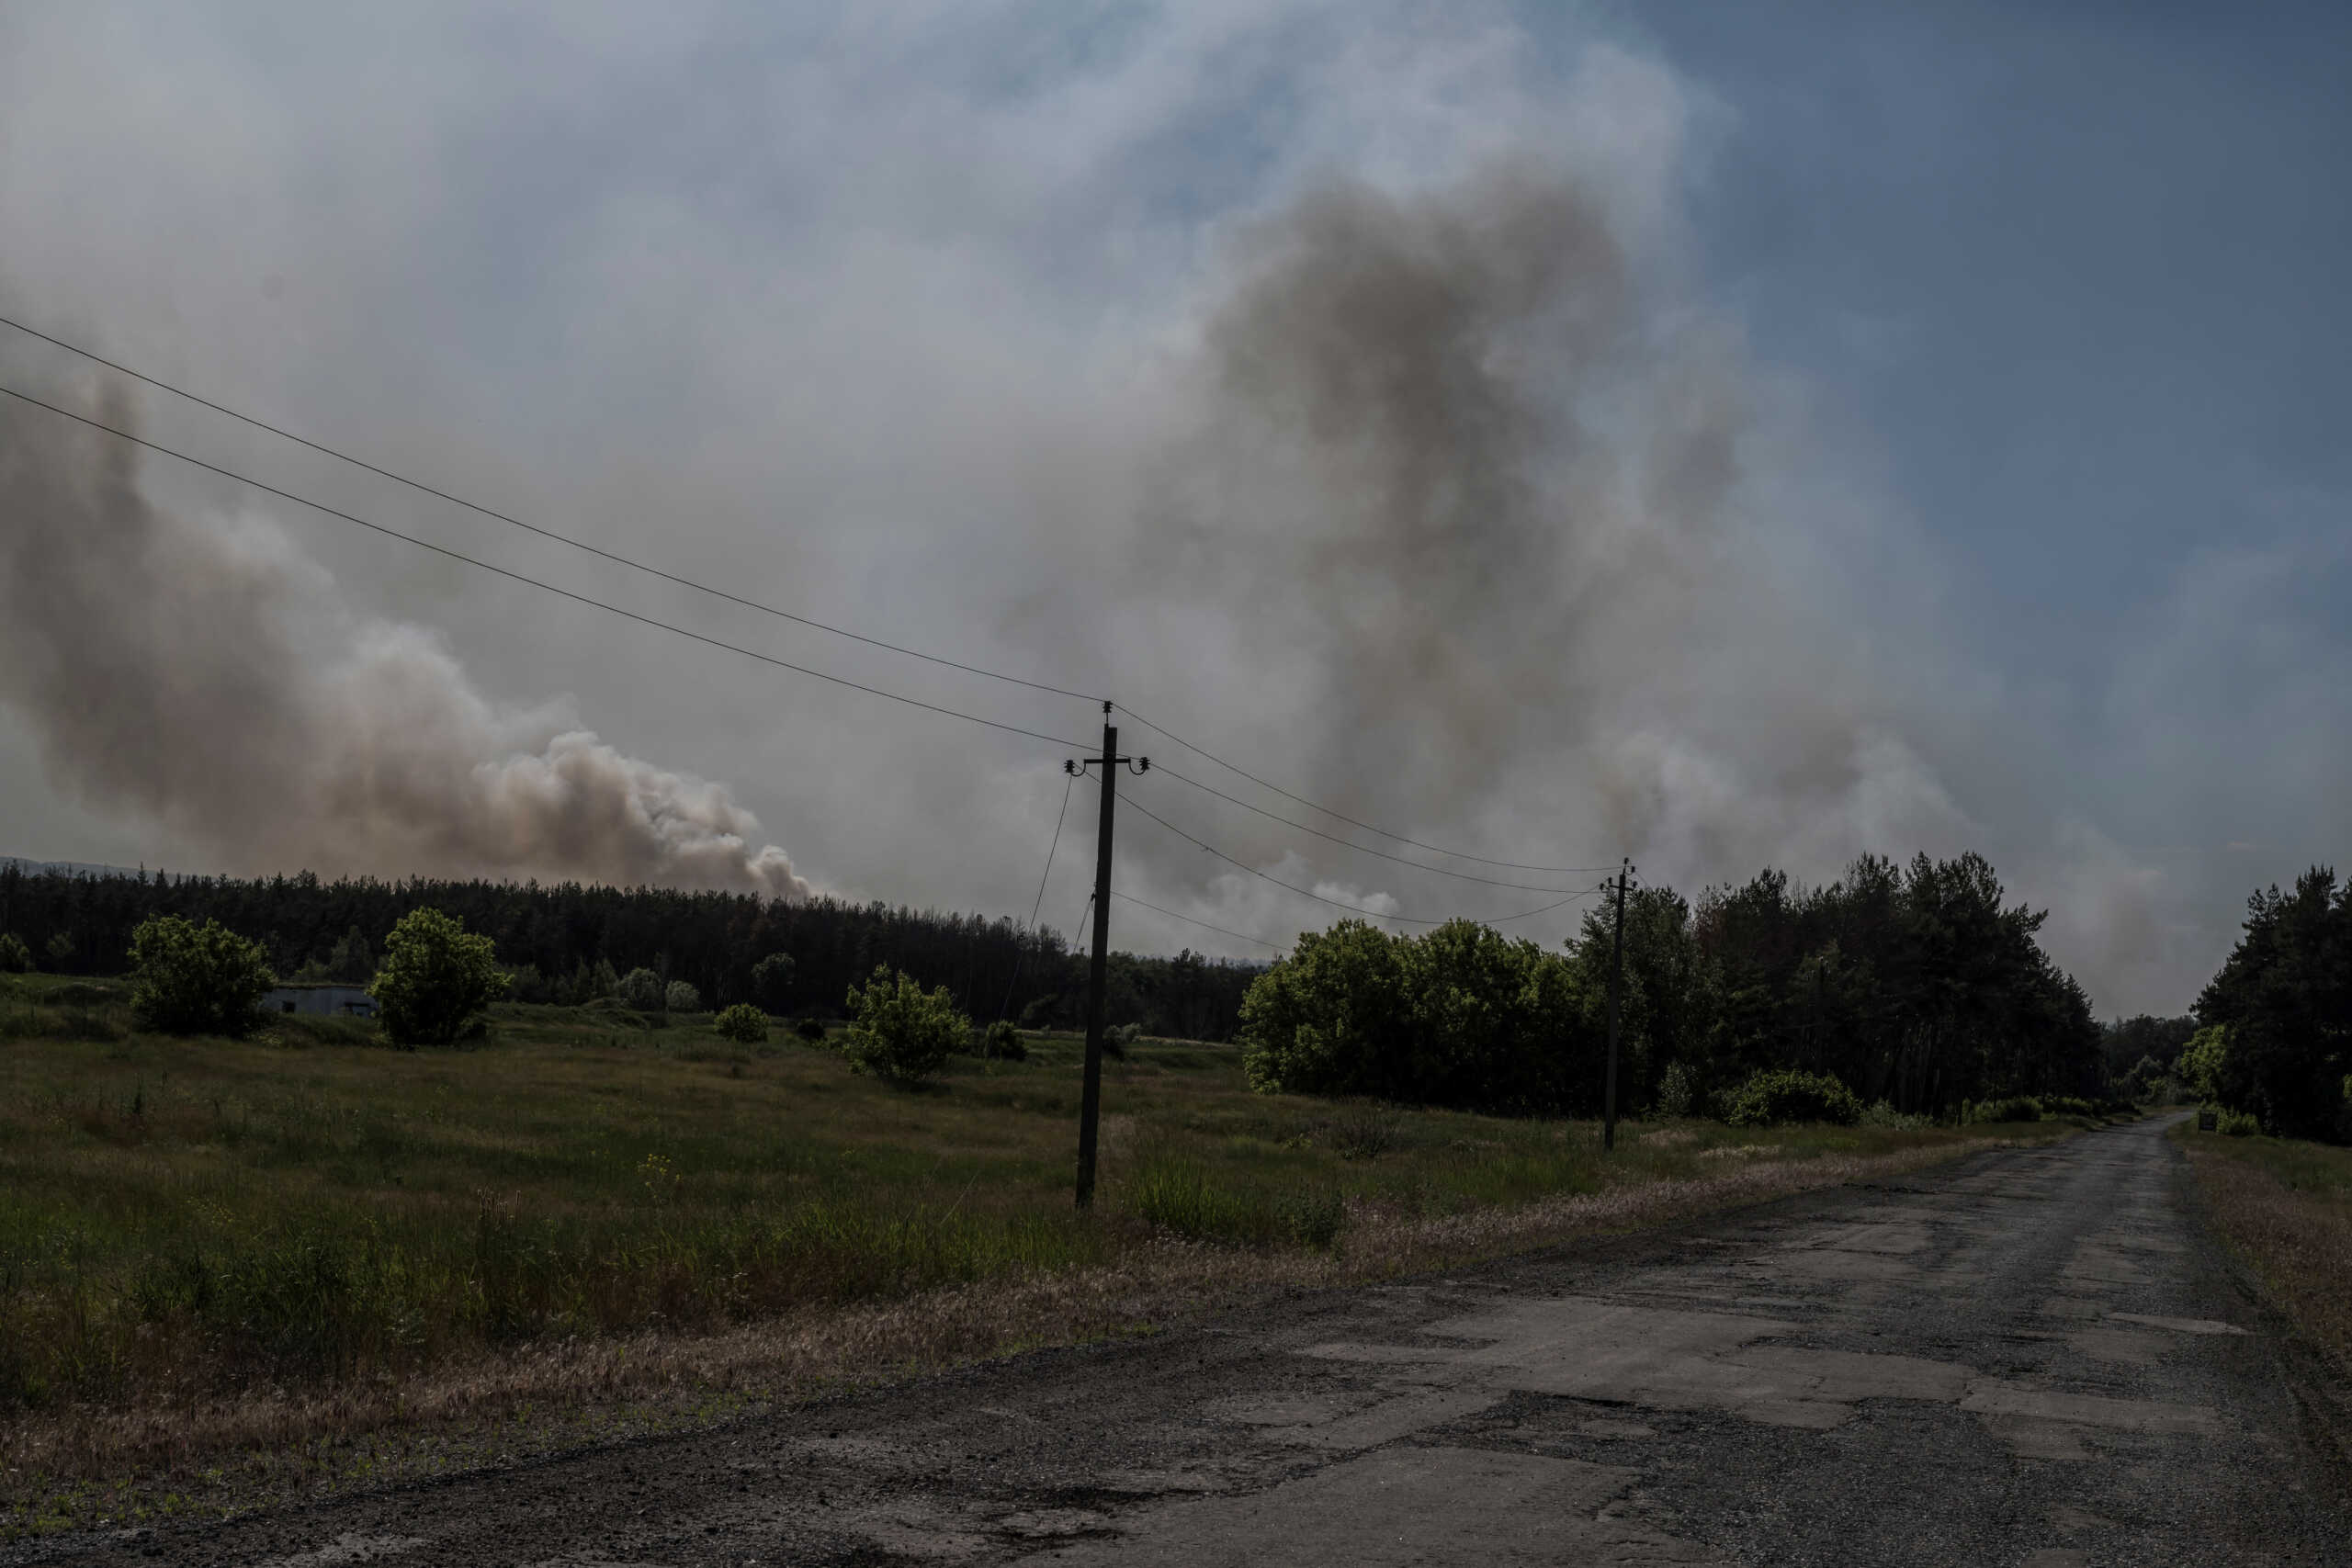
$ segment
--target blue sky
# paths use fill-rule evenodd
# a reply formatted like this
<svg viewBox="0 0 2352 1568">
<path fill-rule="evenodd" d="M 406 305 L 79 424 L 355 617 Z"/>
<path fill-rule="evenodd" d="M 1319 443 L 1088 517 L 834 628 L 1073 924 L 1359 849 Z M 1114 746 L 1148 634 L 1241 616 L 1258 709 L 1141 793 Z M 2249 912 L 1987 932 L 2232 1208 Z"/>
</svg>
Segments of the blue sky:
<svg viewBox="0 0 2352 1568">
<path fill-rule="evenodd" d="M 1300 5 L 405 7 L 349 16 L 241 5 L 20 8 L 0 15 L 0 309 L 403 469 L 681 572 L 945 653 L 1104 689 L 1271 778 L 1415 836 L 1532 863 L 1592 864 L 1622 853 L 1690 891 L 1775 864 L 1822 879 L 1860 852 L 1986 852 L 2107 1012 L 2184 1008 L 2226 949 L 2246 891 L 2335 856 L 2352 829 L 2346 275 L 2344 17 L 2324 7 Z M 801 876 L 843 893 L 1025 914 L 1060 801 L 1060 757 L 676 645 L 153 463 L 141 484 L 171 525 L 272 571 L 291 751 L 178 770 L 0 677 L 0 852 L 237 869 L 557 871 L 527 832 L 451 840 L 399 802 L 335 816 L 390 742 L 367 715 L 397 670 L 434 691 L 438 777 L 546 777 L 558 728 L 594 729 L 619 788 L 779 844 Z M 967 683 L 608 572 L 142 393 L 142 428 L 321 499 L 789 657 L 1063 736 L 1089 733 L 1085 706 Z M 1466 314 L 1434 351 L 1500 425 L 1439 455 L 1437 490 L 1400 501 L 1392 446 L 1399 401 L 1285 423 L 1325 289 L 1362 264 L 1426 283 Z M 1374 908 L 1496 917 L 1518 908 L 1177 795 L 1169 809 L 1253 866 Z M 1277 942 L 1332 912 L 1142 832 L 1122 837 L 1139 897 Z M 1554 198 L 1606 231 L 1611 259 L 1498 304 L 1536 256 L 1510 225 Z M 0 378 L 87 403 L 100 383 L 52 349 L 0 341 Z M 1122 907 L 1122 943 L 1264 952 Z M 20 613 L 17 666 L 94 645 Z M 1086 869 L 1062 860 L 1046 918 L 1070 924 Z M 277 790 L 287 804 L 266 826 L 205 803 Z M 1495 480 L 1501 521 L 1442 498 Z M 1335 198 L 1353 214 L 1335 244 L 1310 216 Z M 156 655 L 200 686 L 207 653 Z M 1557 941 L 1574 909 L 1518 929 Z"/>
</svg>

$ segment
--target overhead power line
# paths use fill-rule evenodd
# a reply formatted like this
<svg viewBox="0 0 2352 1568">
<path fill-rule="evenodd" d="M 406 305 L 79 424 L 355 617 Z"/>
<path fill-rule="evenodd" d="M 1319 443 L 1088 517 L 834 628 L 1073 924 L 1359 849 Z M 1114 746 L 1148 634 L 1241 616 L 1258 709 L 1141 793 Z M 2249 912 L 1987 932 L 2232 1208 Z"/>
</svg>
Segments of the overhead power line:
<svg viewBox="0 0 2352 1568">
<path fill-rule="evenodd" d="M 931 653 L 822 621 L 675 574 L 397 472 L 198 393 L 12 318 L 0 315 L 0 324 L 240 423 L 428 496 L 642 574 L 773 617 L 947 669 L 1060 696 L 1100 702 L 1099 696 Z M 1298 805 L 1379 837 L 1432 853 L 1502 869 L 1553 874 L 1580 874 L 1611 869 L 1606 866 L 1558 866 L 1505 861 L 1445 848 L 1389 830 L 1289 791 L 1126 708 L 1136 722 L 1231 773 Z M 355 517 L 13 390 L 13 396 L 319 511 L 350 520 L 450 557 L 740 653 L 748 650 L 573 593 Z M 761 655 L 748 654 L 768 662 L 919 706 L 1034 737 L 1037 732 L 1001 725 Z M 1226 795 L 1226 799 L 1295 828 L 1374 855 L 1375 852 Z M 1424 865 L 1424 869 L 1469 880 L 1489 880 Z M 1493 881 L 1493 885 L 1541 891 L 1524 885 Z M 1416 863 L 1395 856 L 1383 856 L 1410 866 Z"/>
<path fill-rule="evenodd" d="M 0 316 L 0 323 L 196 404 L 417 491 L 628 569 L 772 616 L 936 665 L 1042 692 L 1094 702 L 1100 697 L 925 652 L 818 620 L 677 575 L 490 507 L 405 476 L 198 394 L 5 316 Z"/>
<path fill-rule="evenodd" d="M 1431 874 L 1489 886 L 1541 893 L 1560 893 L 1569 890 L 1491 878 L 1428 864 L 1360 844 L 1281 815 L 1210 786 L 1163 765 L 1154 771 L 1272 820 L 1363 853 Z M 1607 868 L 1595 867 L 1577 870 L 1601 870 Z"/>
<path fill-rule="evenodd" d="M 1114 889 L 1112 897 L 1153 912 L 1237 940 L 1266 947 L 1276 952 L 1283 951 L 1282 945 L 1178 913 Z"/>
<path fill-rule="evenodd" d="M 1274 877 L 1219 850 L 1159 816 L 1142 804 L 1131 799 L 1129 803 L 1139 812 L 1171 833 L 1240 871 L 1309 899 L 1366 918 L 1422 926 L 1440 926 L 1457 917 L 1430 918 L 1385 913 L 1339 900 Z M 1600 893 L 1600 889 L 1596 887 L 1577 891 L 1549 905 L 1484 921 L 1495 925 L 1532 918 Z"/>
<path fill-rule="evenodd" d="M 774 666 L 913 707 L 1069 749 L 1080 743 L 916 699 L 768 655 L 611 604 L 478 558 L 261 481 L 0 384 L 1 393 L 251 488 L 473 567 L 642 624 Z"/>
<path fill-rule="evenodd" d="M 1495 867 L 1542 874 L 1576 874 L 1611 870 L 1612 866 L 1561 866 L 1510 862 L 1452 850 L 1404 836 L 1354 818 L 1292 792 L 1219 756 L 1155 723 L 1124 704 L 1118 705 L 1139 724 L 1188 750 L 1299 805 L 1388 840 L 1439 854 Z"/>
<path fill-rule="evenodd" d="M 1065 788 L 1036 896 L 1033 903 L 1033 911 L 1027 928 L 1034 932 L 1046 891 L 1075 777 L 1066 777 Z M 1016 941 L 1014 963 L 998 1020 L 1001 1023 L 1009 1013 L 1009 1007 L 1023 970 L 1026 949 Z"/>
</svg>

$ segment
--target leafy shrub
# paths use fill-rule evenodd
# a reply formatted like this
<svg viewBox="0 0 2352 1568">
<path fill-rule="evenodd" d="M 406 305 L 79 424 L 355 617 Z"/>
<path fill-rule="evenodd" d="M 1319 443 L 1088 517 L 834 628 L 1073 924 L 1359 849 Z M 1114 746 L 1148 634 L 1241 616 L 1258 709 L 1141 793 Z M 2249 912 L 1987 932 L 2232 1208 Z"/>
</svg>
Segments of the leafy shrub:
<svg viewBox="0 0 2352 1568">
<path fill-rule="evenodd" d="M 619 980 L 616 994 L 623 1005 L 639 1012 L 653 1012 L 662 1010 L 666 998 L 665 988 L 659 976 L 651 969 L 639 966 L 630 971 Z"/>
<path fill-rule="evenodd" d="M 1888 1100 L 1883 1099 L 1862 1111 L 1858 1122 L 1861 1125 L 1895 1130 L 1909 1131 L 1922 1129 L 1934 1124 L 1931 1118 L 1922 1115 L 1906 1114 L 1895 1111 Z"/>
<path fill-rule="evenodd" d="M 737 1003 L 718 1012 L 713 1022 L 714 1031 L 722 1037 L 745 1044 L 756 1044 L 766 1041 L 767 1017 L 760 1008 L 747 1003 Z"/>
<path fill-rule="evenodd" d="M 697 987 L 684 980 L 671 981 L 665 989 L 663 1001 L 666 1010 L 673 1012 L 697 1013 L 702 1008 L 701 998 Z"/>
<path fill-rule="evenodd" d="M 1293 952 L 1252 982 L 1242 1007 L 1245 1065 L 1258 1091 L 1337 1095 L 1506 1112 L 1588 1109 L 1597 1097 L 1599 1055 L 1583 987 L 1566 959 L 1471 921 L 1457 919 L 1419 937 L 1393 937 L 1361 919 L 1345 919 L 1323 932 L 1303 934 Z"/>
<path fill-rule="evenodd" d="M 764 956 L 752 965 L 751 975 L 754 999 L 769 1011 L 781 1011 L 788 999 L 796 966 L 794 961 L 787 953 L 776 953 Z"/>
<path fill-rule="evenodd" d="M 448 1044 L 486 1027 L 485 1010 L 507 990 L 511 976 L 498 968 L 491 938 L 467 932 L 459 920 L 435 908 L 419 908 L 401 919 L 386 939 L 382 962 L 367 990 L 375 998 L 386 1035 L 400 1045 Z"/>
<path fill-rule="evenodd" d="M 1792 1122 L 1824 1122 L 1851 1126 L 1860 1121 L 1863 1108 L 1849 1089 L 1833 1076 L 1780 1069 L 1756 1073 L 1726 1096 L 1724 1119 L 1735 1126 L 1764 1126 Z"/>
<path fill-rule="evenodd" d="M 1975 1103 L 1967 1111 L 1966 1121 L 1982 1123 L 2008 1122 L 2036 1122 L 2043 1119 L 2043 1107 L 2040 1100 L 2030 1096 L 2014 1096 Z"/>
<path fill-rule="evenodd" d="M 828 1032 L 826 1024 L 820 1020 L 811 1017 L 803 1017 L 794 1024 L 794 1032 L 801 1040 L 811 1043 L 820 1043 L 826 1039 Z"/>
<path fill-rule="evenodd" d="M 20 974 L 30 971 L 33 965 L 32 953 L 23 940 L 13 932 L 0 932 L 0 973 Z"/>
<path fill-rule="evenodd" d="M 989 1025 L 980 1037 L 978 1054 L 986 1058 L 1018 1062 L 1026 1060 L 1028 1054 L 1025 1043 L 1019 1030 L 1010 1021 L 1001 1019 Z"/>
<path fill-rule="evenodd" d="M 1694 1096 L 1689 1074 L 1681 1063 L 1678 1061 L 1668 1064 L 1659 1080 L 1656 1107 L 1657 1115 L 1669 1118 L 1685 1118 L 1692 1113 Z"/>
<path fill-rule="evenodd" d="M 1283 1227 L 1294 1242 L 1317 1251 L 1328 1251 L 1335 1246 L 1346 1224 L 1345 1197 L 1335 1190 L 1297 1190 L 1285 1193 L 1276 1204 Z"/>
<path fill-rule="evenodd" d="M 2217 1118 L 2217 1130 L 2225 1136 L 2245 1137 L 2258 1134 L 2261 1131 L 2259 1118 L 2249 1112 L 2224 1109 L 2220 1111 Z"/>
<path fill-rule="evenodd" d="M 277 982 L 261 947 L 208 919 L 201 926 L 176 916 L 161 916 L 143 921 L 133 932 L 130 952 L 133 977 L 132 1008 L 141 1027 L 174 1034 L 218 1033 L 236 1038 L 248 1033 L 261 1022 L 261 1001 Z"/>
<path fill-rule="evenodd" d="M 848 993 L 848 1007 L 853 1020 L 842 1049 L 854 1071 L 871 1074 L 895 1083 L 912 1084 L 939 1071 L 972 1028 L 944 986 L 925 993 L 907 973 L 878 965 L 866 987 Z"/>
<path fill-rule="evenodd" d="M 1333 1149 L 1347 1160 L 1373 1160 L 1395 1147 L 1399 1140 L 1400 1121 L 1395 1111 L 1374 1102 L 1349 1107 L 1333 1123 L 1331 1136 Z"/>
<path fill-rule="evenodd" d="M 2040 1100 L 2043 1114 L 2049 1117 L 2075 1116 L 2096 1118 L 2101 1115 L 2100 1106 L 2084 1098 L 2066 1096 L 2042 1096 Z"/>
<path fill-rule="evenodd" d="M 2175 1065 L 2174 1072 L 2189 1092 L 2203 1102 L 2213 1103 L 2221 1099 L 2225 1081 L 2231 1075 L 2229 1032 L 2224 1026 L 2217 1024 L 2199 1030 L 2183 1049 Z"/>
<path fill-rule="evenodd" d="M 1114 1060 L 1125 1061 L 1128 1049 L 1141 1038 L 1142 1031 L 1139 1023 L 1130 1022 L 1123 1024 L 1105 1026 L 1102 1043 L 1103 1055 Z"/>
</svg>

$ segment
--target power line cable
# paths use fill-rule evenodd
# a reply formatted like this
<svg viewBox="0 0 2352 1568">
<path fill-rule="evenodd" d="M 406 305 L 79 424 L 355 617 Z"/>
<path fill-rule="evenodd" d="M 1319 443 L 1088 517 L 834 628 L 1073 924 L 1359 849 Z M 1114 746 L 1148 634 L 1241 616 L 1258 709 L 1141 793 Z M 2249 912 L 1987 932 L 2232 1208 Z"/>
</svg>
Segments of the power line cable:
<svg viewBox="0 0 2352 1568">
<path fill-rule="evenodd" d="M 1097 702 L 1099 697 L 925 652 L 793 613 L 680 576 L 496 510 L 384 468 L 205 397 L 2 315 L 0 323 L 180 398 L 309 449 L 435 498 L 634 570 L 761 613 L 933 664 L 1054 694 Z"/>
<path fill-rule="evenodd" d="M 1036 691 L 1093 702 L 1098 696 L 930 653 L 809 617 L 673 573 L 421 481 L 207 397 L 12 318 L 0 315 L 0 324 L 264 432 L 424 494 L 623 567 L 776 618 L 940 666 Z M 1567 874 L 1609 869 L 1604 866 L 1556 867 L 1493 860 L 1422 842 L 1357 819 L 1285 790 L 1126 709 L 1131 717 L 1181 746 L 1293 801 L 1385 838 L 1437 853 L 1503 868 Z"/>
<path fill-rule="evenodd" d="M 731 604 L 798 625 L 927 662 L 971 674 L 1053 694 L 1093 702 L 1101 700 L 1097 695 L 1032 680 L 920 650 L 791 612 L 686 578 L 591 544 L 565 534 L 527 521 L 416 479 L 296 433 L 280 425 L 248 413 L 190 390 L 111 358 L 11 318 L 0 315 L 0 323 L 35 339 L 63 350 L 198 405 L 313 451 L 447 502 L 521 529 L 537 536 L 649 576 L 714 597 Z M 1131 708 L 1124 708 L 1136 721 L 1186 750 L 1193 751 L 1209 761 L 1283 797 L 1336 819 L 1389 840 L 1434 853 L 1500 868 L 1556 874 L 1576 874 L 1610 869 L 1605 866 L 1585 866 L 1568 867 L 1540 865 L 1529 863 L 1513 863 L 1454 851 L 1410 838 L 1349 816 L 1287 790 L 1241 767 L 1154 723 Z M 379 526 L 323 506 L 239 475 L 230 474 L 225 469 L 214 468 L 212 470 L 277 494 L 282 495 L 300 503 L 360 523 L 366 526 Z M 97 427 L 165 453 L 203 467 L 212 468 L 199 460 L 177 452 L 90 420 L 84 421 Z M 396 536 L 437 551 L 471 564 L 485 566 L 486 570 L 502 570 L 448 550 L 395 533 Z M 840 680 L 782 660 L 769 660 L 769 662 L 819 675 L 822 679 Z M 892 694 L 879 692 L 875 688 L 859 686 L 857 688 L 930 708 L 931 705 L 914 703 L 914 699 L 898 698 Z M 40 403 L 40 405 L 73 418 L 83 418 L 50 404 Z M 516 573 L 504 572 L 509 576 L 541 586 L 549 586 Z M 681 629 L 641 616 L 633 616 L 652 625 L 662 626 L 673 630 Z M 1528 887 L 1524 885 L 1496 882 L 1495 886 L 1518 886 L 1525 890 L 1546 891 Z M 580 599 L 582 603 L 598 604 L 601 607 L 613 608 L 575 594 L 569 596 Z M 1460 875 L 1464 874 L 1448 873 L 1433 867 L 1421 867 L 1425 870 L 1438 871 L 1440 874 Z M 1312 833 L 1317 830 L 1297 823 L 1288 824 Z M 1317 834 L 1344 844 L 1349 841 L 1331 835 Z M 1409 865 L 1415 863 L 1398 857 L 1384 856 Z M 1261 809 L 1245 802 L 1235 800 L 1235 804 L 1240 804 L 1253 810 Z M 733 647 L 705 637 L 700 640 L 714 642 L 716 646 Z M 38 401 L 20 393 L 11 393 L 28 401 Z M 839 681 L 842 684 L 858 686 L 856 682 Z M 1377 851 L 1363 850 L 1367 853 L 1380 854 Z M 1023 734 L 1035 735 L 1033 731 L 1020 730 Z M 934 709 L 933 711 L 951 712 L 955 710 Z M 1464 880 L 1488 880 L 1465 877 Z M 1349 845 L 1361 850 L 1363 846 Z M 566 591 L 550 589 L 560 593 Z M 991 721 L 974 720 L 984 724 Z M 395 532 L 389 529 L 380 530 L 389 533 Z M 1231 796 L 1224 796 L 1230 801 L 1235 799 Z M 695 637 L 700 634 L 684 633 Z M 956 716 L 973 716 L 960 714 Z M 1276 820 L 1288 821 L 1277 817 Z M 616 612 L 627 615 L 630 612 Z M 1008 728 L 1012 727 L 996 726 Z"/>
<path fill-rule="evenodd" d="M 1065 781 L 1065 789 L 1036 897 L 1033 903 L 1033 912 L 1028 923 L 1029 930 L 1034 932 L 1045 894 L 1072 788 L 1075 783 L 1075 775 L 1067 775 Z M 1009 1012 L 1010 1001 L 1016 988 L 1025 957 L 1025 949 L 1016 941 L 1015 961 L 1003 1002 L 1001 1006 L 998 1022 L 1002 1022 Z"/>
<path fill-rule="evenodd" d="M 1238 932 L 1176 912 L 1114 889 L 1113 897 L 1151 911 L 1238 940 L 1266 947 L 1278 953 L 1283 950 L 1281 944 Z"/>
<path fill-rule="evenodd" d="M 1070 749 L 1083 749 L 1085 744 L 935 705 L 771 656 L 599 600 L 478 558 L 278 488 L 0 384 L 1 393 L 254 489 L 495 574 L 623 617 L 768 664 L 921 709 Z"/>
<path fill-rule="evenodd" d="M 1299 805 L 1392 840 L 1432 852 L 1496 867 L 1543 874 L 1575 874 L 1611 870 L 1613 866 L 1560 866 L 1509 862 L 1451 850 L 1402 835 L 1347 815 L 1287 790 L 1200 747 L 1123 705 L 1116 705 L 1137 723 L 1182 748 Z"/>
<path fill-rule="evenodd" d="M 1162 818 L 1131 796 L 1126 803 L 1166 829 L 1240 871 L 1309 899 L 1366 918 L 1424 926 L 1443 925 L 1455 917 L 1429 918 L 1384 913 L 1338 900 L 1286 882 L 1250 866 Z M 1486 924 L 1498 925 L 1534 917 L 1596 895 L 1601 889 L 1589 887 L 1540 908 L 1487 920 Z"/>
<path fill-rule="evenodd" d="M 1065 792 L 1057 816 L 1038 891 L 1033 906 L 1030 926 L 1034 929 L 1041 908 L 1064 820 L 1069 797 L 1076 780 L 1073 773 L 1065 778 Z"/>
<path fill-rule="evenodd" d="M 1566 890 L 1491 878 L 1427 864 L 1356 843 L 1283 816 L 1193 779 L 1170 768 L 1161 766 L 1153 770 L 1194 788 L 1282 824 L 1361 852 L 1428 873 L 1495 886 L 1543 893 L 1559 893 Z M 1567 868 L 1577 871 L 1600 871 L 1606 867 Z"/>
</svg>

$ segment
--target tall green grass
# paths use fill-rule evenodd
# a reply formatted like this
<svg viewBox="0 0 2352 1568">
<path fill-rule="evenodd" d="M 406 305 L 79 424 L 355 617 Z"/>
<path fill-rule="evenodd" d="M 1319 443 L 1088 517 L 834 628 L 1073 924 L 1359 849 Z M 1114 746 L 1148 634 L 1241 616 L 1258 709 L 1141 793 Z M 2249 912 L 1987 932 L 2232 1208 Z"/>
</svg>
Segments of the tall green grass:
<svg viewBox="0 0 2352 1568">
<path fill-rule="evenodd" d="M 674 1019 L 663 1029 L 621 1009 L 504 1007 L 479 1049 L 388 1052 L 364 1021 L 279 1018 L 252 1042 L 164 1040 L 134 1031 L 117 989 L 77 992 L 38 976 L 0 987 L 0 1413 L 414 1373 L 489 1348 L 657 1330 L 691 1331 L 1106 1260 L 1158 1236 L 1219 1247 L 1342 1249 L 1362 1214 L 1447 1214 L 1692 1170 L 1730 1131 L 1691 1122 L 1652 1139 L 1632 1124 L 1606 1163 L 1594 1127 L 1250 1095 L 1231 1048 L 1141 1040 L 1106 1071 L 1102 1200 L 1090 1216 L 1070 1203 L 1080 1043 L 1068 1036 L 1030 1036 L 1026 1061 L 961 1059 L 931 1089 L 911 1093 L 853 1076 L 823 1041 L 739 1045 Z M 1736 1134 L 1791 1156 L 1933 1141 L 1941 1133 L 1802 1128 Z"/>
</svg>

